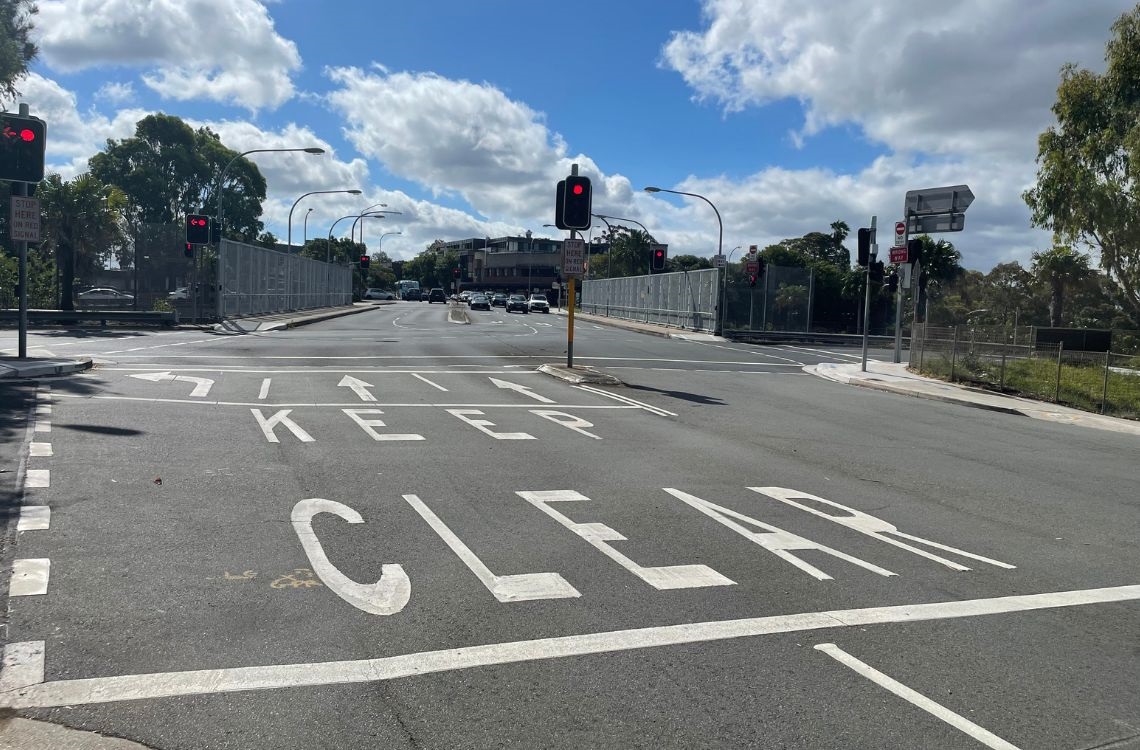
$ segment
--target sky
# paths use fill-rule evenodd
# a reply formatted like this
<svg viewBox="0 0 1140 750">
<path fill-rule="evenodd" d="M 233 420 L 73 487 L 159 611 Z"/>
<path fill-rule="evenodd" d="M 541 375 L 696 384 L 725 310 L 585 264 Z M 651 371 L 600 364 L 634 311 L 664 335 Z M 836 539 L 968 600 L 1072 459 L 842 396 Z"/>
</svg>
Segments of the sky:
<svg viewBox="0 0 1140 750">
<path fill-rule="evenodd" d="M 69 178 L 87 171 L 88 159 L 112 139 L 129 138 L 142 117 L 160 111 L 214 130 L 231 149 L 323 147 L 326 154 L 262 153 L 251 155 L 269 184 L 263 222 L 282 241 L 290 232 L 289 212 L 297 198 L 310 191 L 360 189 L 361 195 L 334 193 L 305 196 L 292 212 L 292 241 L 327 235 L 334 220 L 380 202 L 401 213 L 366 222 L 364 241 L 394 258 L 412 258 L 433 241 L 524 233 L 554 237 L 554 186 L 576 165 L 594 184 L 593 212 L 639 221 L 674 254 L 714 255 L 718 248 L 718 218 L 703 200 L 642 191 L 647 185 L 701 194 L 715 205 L 723 223 L 723 250 L 769 244 L 845 221 L 853 231 L 877 215 L 880 229 L 901 219 L 906 191 L 967 183 L 976 196 L 962 232 L 943 235 L 961 251 L 963 266 L 982 271 L 1050 247 L 1049 233 L 1033 228 L 1020 194 L 1035 183 L 1038 135 L 1055 121 L 1050 110 L 1064 63 L 1101 72 L 1111 25 L 1135 0 L 670 0 L 581 0 L 557 3 L 532 0 L 326 0 L 38 0 L 35 37 L 41 52 L 7 110 L 23 102 L 48 123 L 47 169 Z M 881 256 L 890 242 L 889 231 L 878 234 Z"/>
</svg>

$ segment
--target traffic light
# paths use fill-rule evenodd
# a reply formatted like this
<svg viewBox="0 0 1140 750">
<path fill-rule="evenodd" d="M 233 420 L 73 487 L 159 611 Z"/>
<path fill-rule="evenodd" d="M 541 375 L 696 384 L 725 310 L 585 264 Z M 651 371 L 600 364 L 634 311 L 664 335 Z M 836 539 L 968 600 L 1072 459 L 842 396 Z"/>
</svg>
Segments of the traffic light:
<svg viewBox="0 0 1140 750">
<path fill-rule="evenodd" d="M 887 283 L 889 291 L 893 293 L 897 291 L 899 283 L 899 276 L 897 272 L 892 272 L 887 278 Z"/>
<path fill-rule="evenodd" d="M 656 272 L 663 272 L 666 268 L 667 250 L 665 245 L 657 244 L 651 245 L 651 271 Z"/>
<path fill-rule="evenodd" d="M 361 270 L 367 270 L 370 265 L 370 257 L 366 254 L 362 254 L 359 259 L 359 265 Z"/>
<path fill-rule="evenodd" d="M 211 239 L 210 232 L 209 219 L 206 215 L 191 214 L 186 217 L 186 242 L 190 244 L 209 244 Z"/>
<path fill-rule="evenodd" d="M 184 246 L 184 258 L 194 258 L 194 247 L 192 243 L 186 242 Z"/>
<path fill-rule="evenodd" d="M 858 232 L 858 265 L 863 266 L 871 262 L 871 229 L 860 229 Z"/>
<path fill-rule="evenodd" d="M 918 263 L 921 259 L 923 244 L 921 240 L 916 238 L 908 240 L 908 262 L 912 264 Z"/>
<path fill-rule="evenodd" d="M 592 189 L 590 179 L 584 176 L 572 175 L 558 183 L 556 194 L 556 208 L 555 223 L 558 228 L 568 230 L 582 230 L 589 229 L 591 225 L 592 201 Z"/>
<path fill-rule="evenodd" d="M 453 277 L 457 279 L 460 277 L 461 273 L 461 268 L 457 267 L 453 269 Z"/>
<path fill-rule="evenodd" d="M 44 178 L 44 161 L 46 138 L 46 123 L 38 118 L 24 117 L 9 113 L 0 113 L 0 180 L 20 182 L 37 183 Z"/>
<path fill-rule="evenodd" d="M 875 283 L 880 284 L 883 282 L 884 276 L 884 264 L 882 261 L 870 262 L 869 269 L 870 280 Z"/>
<path fill-rule="evenodd" d="M 757 271 L 757 277 L 762 277 L 765 271 L 766 263 L 762 257 L 758 257 L 756 261 L 758 270 Z"/>
<path fill-rule="evenodd" d="M 211 223 L 211 244 L 219 244 L 221 240 L 221 229 L 220 225 L 216 223 Z"/>
</svg>

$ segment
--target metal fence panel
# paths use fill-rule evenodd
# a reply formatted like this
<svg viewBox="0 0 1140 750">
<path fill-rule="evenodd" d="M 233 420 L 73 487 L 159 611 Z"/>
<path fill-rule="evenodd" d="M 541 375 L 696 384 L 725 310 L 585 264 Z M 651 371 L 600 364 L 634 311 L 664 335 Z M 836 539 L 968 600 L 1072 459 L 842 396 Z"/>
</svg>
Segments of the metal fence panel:
<svg viewBox="0 0 1140 750">
<path fill-rule="evenodd" d="M 717 269 L 704 269 L 695 271 L 606 279 L 592 279 L 583 281 L 579 309 L 587 313 L 711 333 L 717 328 L 717 321 L 720 275 Z"/>
<path fill-rule="evenodd" d="M 350 304 L 352 300 L 352 268 L 224 239 L 219 248 L 217 314 L 222 318 L 274 313 Z"/>
<path fill-rule="evenodd" d="M 811 269 L 768 265 L 755 287 L 749 285 L 742 274 L 736 271 L 736 265 L 730 274 L 725 289 L 726 308 L 724 326 L 725 330 L 774 331 L 808 331 L 811 323 L 810 307 L 812 302 L 813 282 Z"/>
</svg>

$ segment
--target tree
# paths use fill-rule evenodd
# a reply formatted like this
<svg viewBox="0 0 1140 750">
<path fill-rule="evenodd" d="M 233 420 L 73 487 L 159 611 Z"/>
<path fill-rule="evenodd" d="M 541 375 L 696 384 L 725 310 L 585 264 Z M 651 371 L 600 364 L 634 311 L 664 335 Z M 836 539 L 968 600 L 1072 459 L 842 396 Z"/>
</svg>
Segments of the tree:
<svg viewBox="0 0 1140 750">
<path fill-rule="evenodd" d="M 29 63 L 33 61 L 38 53 L 37 47 L 30 39 L 33 28 L 32 17 L 39 11 L 32 0 L 0 0 L 0 96 L 6 99 L 13 99 L 20 93 L 15 84 L 26 75 Z"/>
<path fill-rule="evenodd" d="M 1020 321 L 1030 319 L 1034 301 L 1034 275 L 1023 268 L 1017 261 L 998 264 L 984 277 L 984 306 L 1004 323 L 1010 322 L 1015 318 Z"/>
<path fill-rule="evenodd" d="M 120 212 L 126 202 L 121 192 L 86 173 L 66 182 L 57 174 L 51 174 L 41 183 L 37 192 L 43 216 L 41 251 L 54 253 L 60 276 L 58 308 L 62 310 L 74 310 L 74 284 L 76 271 L 85 276 L 101 266 L 114 248 L 124 243 Z"/>
<path fill-rule="evenodd" d="M 917 238 L 922 244 L 920 267 L 919 292 L 917 307 L 920 316 L 925 315 L 927 287 L 933 282 L 942 291 L 964 275 L 965 271 L 960 264 L 961 254 L 948 240 L 935 240 L 928 235 L 922 235 Z"/>
<path fill-rule="evenodd" d="M 1100 264 L 1119 304 L 1124 308 L 1135 328 L 1140 325 L 1140 165 L 1140 68 L 1140 4 L 1114 22 L 1105 55 L 1107 66 L 1102 75 L 1067 64 L 1061 70 L 1061 80 L 1053 110 L 1058 122 L 1039 136 L 1037 185 L 1023 194 L 1035 225 L 1052 230 L 1058 243 L 1084 245 L 1099 250 Z"/>
<path fill-rule="evenodd" d="M 599 269 L 604 275 L 610 278 L 649 274 L 649 250 L 651 242 L 649 235 L 644 231 L 615 224 L 612 231 L 605 235 L 609 248 L 603 263 Z M 591 260 L 592 269 L 596 264 Z"/>
<path fill-rule="evenodd" d="M 667 259 L 666 265 L 669 272 L 688 271 L 712 268 L 711 261 L 707 258 L 688 254 L 682 254 Z"/>
<path fill-rule="evenodd" d="M 1063 309 L 1066 290 L 1087 280 L 1091 275 L 1088 256 L 1081 254 L 1066 246 L 1055 246 L 1049 250 L 1032 254 L 1034 274 L 1049 288 L 1051 293 L 1049 307 L 1050 326 L 1057 327 L 1063 325 Z"/>
</svg>

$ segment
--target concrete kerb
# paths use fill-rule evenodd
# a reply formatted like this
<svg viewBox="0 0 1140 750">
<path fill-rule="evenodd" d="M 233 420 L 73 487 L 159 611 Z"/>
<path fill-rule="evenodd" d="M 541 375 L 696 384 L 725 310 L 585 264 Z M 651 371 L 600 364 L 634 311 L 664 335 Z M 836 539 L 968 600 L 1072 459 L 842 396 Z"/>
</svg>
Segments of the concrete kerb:
<svg viewBox="0 0 1140 750">
<path fill-rule="evenodd" d="M 0 360 L 0 378 L 24 379 L 59 376 L 87 370 L 93 367 L 93 360 L 87 356 L 73 359 L 59 359 L 41 360 L 31 359 L 19 361 L 14 358 Z"/>
<path fill-rule="evenodd" d="M 470 324 L 470 316 L 466 310 L 457 305 L 449 304 L 448 315 L 448 322 L 455 324 L 466 325 Z"/>
<path fill-rule="evenodd" d="M 677 328 L 669 328 L 652 324 L 594 315 L 587 313 L 575 312 L 575 320 L 583 321 L 639 333 L 666 338 L 689 340 L 713 340 L 725 342 L 729 340 L 720 336 Z M 563 308 L 552 312 L 565 317 L 569 316 L 567 310 Z"/>
<path fill-rule="evenodd" d="M 273 331 L 287 329 L 377 309 L 377 305 L 355 305 L 349 308 L 338 308 L 309 314 L 305 314 L 299 311 L 297 317 L 280 320 L 266 321 L 259 321 L 255 318 L 243 319 L 227 319 L 221 323 L 215 324 L 213 330 L 224 333 L 244 333 Z"/>
<path fill-rule="evenodd" d="M 573 384 L 612 385 L 616 386 L 625 385 L 622 381 L 614 376 L 599 372 L 590 368 L 577 367 L 572 369 L 565 365 L 553 364 L 544 364 L 539 367 L 538 371 Z"/>
</svg>

